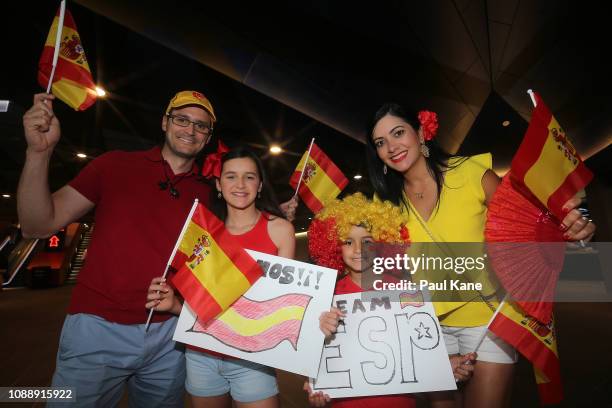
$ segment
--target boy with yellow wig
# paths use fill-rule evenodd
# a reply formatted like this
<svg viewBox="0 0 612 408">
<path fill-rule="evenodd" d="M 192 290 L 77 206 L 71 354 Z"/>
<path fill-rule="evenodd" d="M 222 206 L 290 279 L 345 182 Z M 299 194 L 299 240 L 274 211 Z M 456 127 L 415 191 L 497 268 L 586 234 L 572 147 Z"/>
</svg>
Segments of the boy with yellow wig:
<svg viewBox="0 0 612 408">
<path fill-rule="evenodd" d="M 338 270 L 340 274 L 335 289 L 335 295 L 362 292 L 362 272 L 371 265 L 365 264 L 371 258 L 366 254 L 373 243 L 404 244 L 410 243 L 408 230 L 402 222 L 400 209 L 387 201 L 373 201 L 368 199 L 361 193 L 356 193 L 343 199 L 330 201 L 315 217 L 309 228 L 308 235 L 308 244 L 310 256 L 317 264 Z M 331 408 L 378 408 L 382 406 L 411 408 L 416 406 L 415 398 L 408 394 L 333 399 L 331 403 Z M 465 356 L 450 358 L 456 380 L 468 380 L 474 367 L 467 362 L 475 359 L 475 353 Z M 303 388 L 308 392 L 311 406 L 324 407 L 330 400 L 329 396 L 320 392 L 313 393 L 307 381 Z"/>
</svg>

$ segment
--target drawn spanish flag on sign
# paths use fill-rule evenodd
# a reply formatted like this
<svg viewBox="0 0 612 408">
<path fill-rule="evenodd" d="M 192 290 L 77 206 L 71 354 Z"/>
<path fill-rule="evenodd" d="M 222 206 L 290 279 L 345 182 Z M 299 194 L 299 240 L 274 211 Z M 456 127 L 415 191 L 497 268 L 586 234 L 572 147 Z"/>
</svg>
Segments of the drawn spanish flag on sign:
<svg viewBox="0 0 612 408">
<path fill-rule="evenodd" d="M 514 347 L 533 364 L 541 403 L 545 405 L 557 404 L 563 399 L 563 395 L 559 360 L 557 348 L 556 335 L 554 329 L 554 319 L 546 326 L 533 317 L 525 315 L 518 305 L 512 302 L 505 302 L 489 327 L 491 331 Z"/>
<path fill-rule="evenodd" d="M 402 292 L 399 296 L 401 309 L 404 309 L 406 307 L 422 307 L 424 304 L 424 300 L 423 295 L 421 291 L 417 291 L 415 292 Z"/>
<path fill-rule="evenodd" d="M 65 10 L 61 38 L 59 55 L 55 71 L 53 76 L 52 93 L 71 107 L 77 110 L 83 111 L 92 105 L 96 100 L 95 86 L 75 22 L 69 10 Z M 39 61 L 38 81 L 41 86 L 46 89 L 51 75 L 53 59 L 55 48 L 55 42 L 59 24 L 59 9 L 49 31 L 42 54 Z"/>
<path fill-rule="evenodd" d="M 514 182 L 525 187 L 561 221 L 565 216 L 562 210 L 563 204 L 581 190 L 591 181 L 593 174 L 583 163 L 578 153 L 566 136 L 563 130 L 548 108 L 543 102 L 539 94 L 535 94 L 536 103 L 527 132 L 512 162 L 510 174 Z"/>
<path fill-rule="evenodd" d="M 201 204 L 198 204 L 189 222 L 172 263 L 178 271 L 173 278 L 172 282 L 201 321 L 205 322 L 217 316 L 225 310 L 250 288 L 257 279 L 262 276 L 261 268 L 257 263 L 226 230 L 223 223 Z"/>
<path fill-rule="evenodd" d="M 257 352 L 272 349 L 285 340 L 289 341 L 295 351 L 297 348 L 297 341 L 300 331 L 303 317 L 312 297 L 304 294 L 287 294 L 273 299 L 262 301 L 253 301 L 243 296 L 238 300 L 227 310 L 218 317 L 207 324 L 198 319 L 192 331 L 205 333 L 210 335 L 228 346 L 247 352 Z"/>
<path fill-rule="evenodd" d="M 305 152 L 293 173 L 290 180 L 290 185 L 296 189 L 303 169 L 304 174 L 300 186 L 298 193 L 310 210 L 316 213 L 322 208 L 325 201 L 336 198 L 348 183 L 348 180 L 340 170 L 318 146 L 313 143 L 309 154 Z"/>
</svg>

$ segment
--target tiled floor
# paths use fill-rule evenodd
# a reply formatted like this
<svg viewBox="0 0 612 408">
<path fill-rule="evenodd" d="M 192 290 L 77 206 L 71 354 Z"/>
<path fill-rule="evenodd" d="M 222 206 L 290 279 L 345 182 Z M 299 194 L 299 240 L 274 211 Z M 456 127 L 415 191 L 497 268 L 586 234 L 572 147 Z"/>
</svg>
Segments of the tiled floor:
<svg viewBox="0 0 612 408">
<path fill-rule="evenodd" d="M 0 372 L 0 386 L 48 386 L 53 371 L 59 336 L 72 285 L 57 288 L 33 290 L 25 289 L 0 292 L 0 344 L 2 352 L 2 368 Z M 566 398 L 563 407 L 612 407 L 612 353 L 610 347 L 612 343 L 612 303 L 586 304 L 557 304 L 556 311 L 561 360 Z M 530 365 L 521 360 L 517 367 L 512 403 L 512 407 L 538 407 L 536 390 Z M 293 408 L 308 406 L 302 388 L 303 380 L 297 376 L 285 373 L 279 373 L 282 406 Z M 128 406 L 125 401 L 120 405 Z M 23 407 L 27 404 L 14 405 Z"/>
</svg>

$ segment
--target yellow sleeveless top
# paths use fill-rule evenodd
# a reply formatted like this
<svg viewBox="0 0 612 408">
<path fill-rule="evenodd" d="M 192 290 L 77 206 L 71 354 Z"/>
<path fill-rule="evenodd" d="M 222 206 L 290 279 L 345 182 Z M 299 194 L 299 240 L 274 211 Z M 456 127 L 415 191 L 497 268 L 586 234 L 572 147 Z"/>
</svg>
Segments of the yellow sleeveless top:
<svg viewBox="0 0 612 408">
<path fill-rule="evenodd" d="M 452 247 L 443 245 L 443 243 L 461 242 L 484 242 L 484 232 L 486 216 L 485 194 L 481 183 L 484 173 L 492 167 L 492 155 L 487 153 L 469 157 L 456 167 L 445 172 L 439 204 L 434 210 L 427 221 L 422 218 L 410 203 L 409 199 L 404 196 L 409 205 L 408 211 L 404 208 L 405 220 L 410 236 L 410 240 L 414 243 L 435 241 L 441 243 L 439 248 L 443 252 Z M 491 306 L 497 307 L 497 302 L 471 301 L 447 301 L 433 303 L 442 325 L 460 327 L 473 327 L 487 324 L 493 313 Z M 495 292 L 496 284 L 489 280 L 486 269 L 473 280 L 483 283 L 482 293 L 487 296 Z M 465 298 L 482 299 L 477 291 Z M 452 158 L 448 164 L 453 165 L 463 158 Z M 445 254 L 447 255 L 466 256 L 463 254 Z"/>
</svg>

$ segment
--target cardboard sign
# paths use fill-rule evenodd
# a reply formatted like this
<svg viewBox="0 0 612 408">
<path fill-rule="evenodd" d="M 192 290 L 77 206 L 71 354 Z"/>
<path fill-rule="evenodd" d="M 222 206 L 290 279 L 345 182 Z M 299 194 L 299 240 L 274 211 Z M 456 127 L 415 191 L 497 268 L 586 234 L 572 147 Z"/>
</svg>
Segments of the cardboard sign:
<svg viewBox="0 0 612 408">
<path fill-rule="evenodd" d="M 337 271 L 331 269 L 254 251 L 246 250 L 262 267 L 264 274 L 246 293 L 227 310 L 216 318 L 206 324 L 201 324 L 187 304 L 183 307 L 174 336 L 174 340 L 217 352 L 303 375 L 310 376 L 316 375 L 324 340 L 324 336 L 319 327 L 319 318 L 322 312 L 329 311 L 333 294 Z"/>
<path fill-rule="evenodd" d="M 321 391 L 333 398 L 449 390 L 457 389 L 438 320 L 431 303 L 425 302 L 421 291 L 409 292 L 392 291 L 380 292 L 374 291 L 334 296 L 333 305 L 346 312 L 346 317 L 341 323 L 335 336 L 325 345 L 316 379 L 309 380 L 313 391 Z"/>
</svg>

